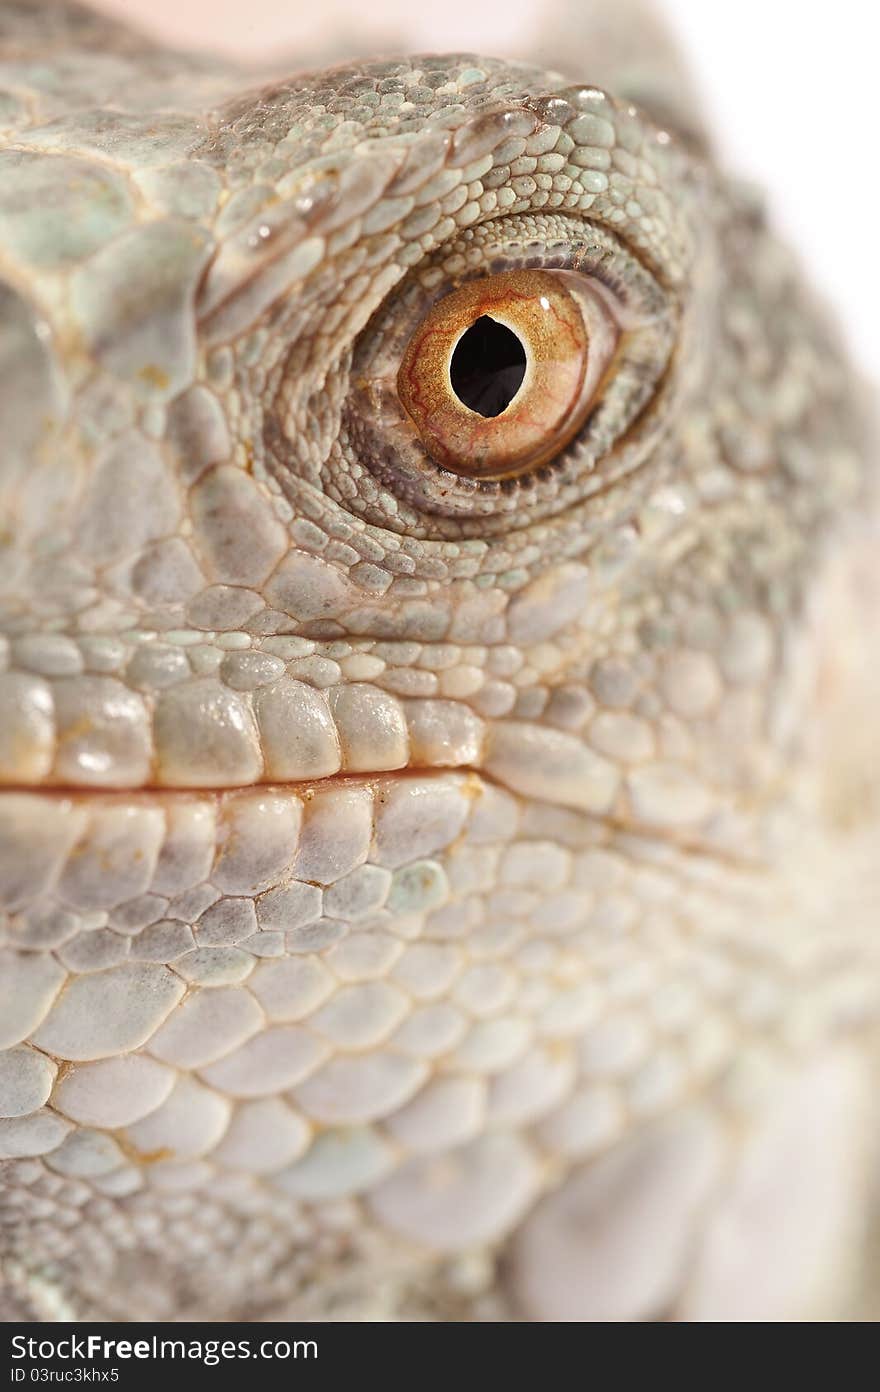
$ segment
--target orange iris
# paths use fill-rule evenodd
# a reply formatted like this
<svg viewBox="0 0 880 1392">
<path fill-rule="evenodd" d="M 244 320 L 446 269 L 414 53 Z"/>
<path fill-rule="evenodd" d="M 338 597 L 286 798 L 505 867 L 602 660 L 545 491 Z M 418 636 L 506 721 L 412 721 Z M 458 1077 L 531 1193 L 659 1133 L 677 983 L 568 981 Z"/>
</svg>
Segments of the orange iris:
<svg viewBox="0 0 880 1392">
<path fill-rule="evenodd" d="M 504 479 L 538 467 L 557 454 L 582 426 L 618 341 L 620 331 L 607 298 L 584 276 L 571 272 L 520 270 L 471 281 L 437 301 L 407 344 L 397 377 L 398 396 L 429 453 L 439 464 L 457 473 L 480 479 Z"/>
</svg>

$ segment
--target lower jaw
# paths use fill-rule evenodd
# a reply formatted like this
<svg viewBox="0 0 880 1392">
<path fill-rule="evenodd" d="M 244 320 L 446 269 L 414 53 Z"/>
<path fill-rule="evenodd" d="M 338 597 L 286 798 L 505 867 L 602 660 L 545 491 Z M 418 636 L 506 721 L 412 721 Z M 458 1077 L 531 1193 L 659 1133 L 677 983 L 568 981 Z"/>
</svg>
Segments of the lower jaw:
<svg viewBox="0 0 880 1392">
<path fill-rule="evenodd" d="M 408 773 L 225 792 L 8 792 L 0 796 L 0 903 L 7 911 L 6 947 L 0 951 L 0 1048 L 22 1048 L 46 1087 L 0 1127 L 0 1158 L 27 1157 L 52 1185 L 60 1174 L 82 1180 L 114 1207 L 153 1220 L 163 1275 L 185 1261 L 175 1244 L 181 1194 L 190 1190 L 194 1210 L 239 1186 L 244 1197 L 233 1247 L 223 1249 L 222 1226 L 204 1239 L 229 1272 L 229 1290 L 249 1287 L 248 1263 L 239 1264 L 254 1185 L 285 1250 L 297 1245 L 303 1206 L 331 1234 L 342 1204 L 356 1205 L 357 1223 L 431 1252 L 473 1251 L 502 1241 L 536 1199 L 551 1167 L 578 1163 L 706 1084 L 742 1045 L 738 1002 L 775 984 L 765 948 L 775 932 L 765 884 L 716 859 L 692 855 L 660 837 L 637 836 L 601 818 L 520 797 L 470 772 Z M 22 1224 L 22 1251 L 40 1267 L 49 1262 L 56 1234 L 46 1232 L 37 1177 L 32 1219 Z M 168 1090 L 133 1100 L 130 1082 L 94 1070 L 125 1059 Z M 90 1219 L 86 1211 L 72 1240 L 71 1281 L 90 1266 Z M 271 1103 L 287 1130 L 261 1133 L 249 1107 Z M 207 998 L 218 1002 L 220 1029 L 209 1012 L 195 1031 L 189 1009 Z M 121 1285 L 113 1251 L 100 1278 L 104 1293 Z"/>
<path fill-rule="evenodd" d="M 589 876 L 577 872 L 577 855 L 617 841 L 646 861 L 694 860 L 713 864 L 721 879 L 756 863 L 724 845 L 525 796 L 476 771 L 426 769 L 363 775 L 338 775 L 309 783 L 269 784 L 222 790 L 0 789 L 0 911 L 8 917 L 0 942 L 15 950 L 55 954 L 71 972 L 94 972 L 135 958 L 171 964 L 204 947 L 242 944 L 257 956 L 324 951 L 353 930 L 449 913 L 475 890 L 531 885 L 516 869 L 517 846 L 523 841 L 553 862 L 568 858 L 562 881 L 574 874 L 587 898 L 596 894 Z M 247 900 L 249 932 L 226 936 L 202 917 L 221 899 Z M 493 859 L 495 881 L 483 877 L 474 885 L 457 864 L 450 877 L 446 861 L 467 847 L 484 847 L 483 860 Z"/>
<path fill-rule="evenodd" d="M 0 947 L 0 1050 L 28 1043 L 65 1066 L 156 1048 L 154 1036 L 178 1005 L 207 987 L 251 991 L 251 974 L 265 959 L 309 959 L 344 983 L 391 980 L 394 999 L 410 991 L 413 1005 L 445 1000 L 468 965 L 498 980 L 499 1000 L 468 990 L 456 1012 L 478 1032 L 487 1018 L 516 1017 L 511 1036 L 570 1037 L 595 1013 L 607 951 L 640 959 L 641 923 L 661 924 L 659 943 L 691 935 L 694 915 L 723 921 L 755 895 L 740 867 L 587 814 L 522 798 L 468 771 L 330 779 L 319 784 L 203 792 L 5 792 L 0 797 Z M 395 1046 L 395 1019 L 384 1033 L 381 1021 L 329 1040 L 344 1051 L 366 1043 Z M 198 1051 L 169 1061 L 189 1069 L 214 1060 Z M 216 1057 L 234 1047 L 220 1032 Z M 285 1006 L 281 1021 L 302 1018 Z"/>
<path fill-rule="evenodd" d="M 69 932 L 49 923 L 49 905 L 56 906 L 55 918 L 83 917 L 90 934 L 107 925 L 125 941 L 169 912 L 174 921 L 190 922 L 191 907 L 177 920 L 180 897 L 196 899 L 199 890 L 211 885 L 217 895 L 258 897 L 283 886 L 310 885 L 317 900 L 369 861 L 378 871 L 371 896 L 363 888 L 359 905 L 347 905 L 341 888 L 331 902 L 344 921 L 346 906 L 362 915 L 402 900 L 394 874 L 400 867 L 446 846 L 470 827 L 485 824 L 491 837 L 493 816 L 508 818 L 517 801 L 468 772 L 429 772 L 329 779 L 311 784 L 257 786 L 227 791 L 167 791 L 15 790 L 0 793 L 0 907 L 15 916 L 13 940 L 20 948 L 56 949 L 70 942 Z M 256 932 L 296 933 L 296 923 L 269 906 L 257 906 Z"/>
</svg>

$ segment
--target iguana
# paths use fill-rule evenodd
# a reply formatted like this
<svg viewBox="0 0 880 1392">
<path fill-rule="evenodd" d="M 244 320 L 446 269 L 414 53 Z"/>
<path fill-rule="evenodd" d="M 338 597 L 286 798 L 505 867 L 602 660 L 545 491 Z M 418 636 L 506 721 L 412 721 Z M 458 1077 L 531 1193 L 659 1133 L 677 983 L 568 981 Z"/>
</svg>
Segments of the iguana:
<svg viewBox="0 0 880 1392">
<path fill-rule="evenodd" d="M 866 393 L 752 189 L 721 171 L 677 60 L 651 17 L 611 3 L 553 10 L 540 57 L 456 55 L 374 57 L 278 76 L 173 51 L 67 0 L 7 0 L 0 12 L 0 890 L 0 1137 L 4 1314 L 32 1319 L 786 1320 L 853 1316 L 870 1300 L 877 1042 L 877 510 Z M 833 182 L 816 183 L 817 217 Z"/>
</svg>

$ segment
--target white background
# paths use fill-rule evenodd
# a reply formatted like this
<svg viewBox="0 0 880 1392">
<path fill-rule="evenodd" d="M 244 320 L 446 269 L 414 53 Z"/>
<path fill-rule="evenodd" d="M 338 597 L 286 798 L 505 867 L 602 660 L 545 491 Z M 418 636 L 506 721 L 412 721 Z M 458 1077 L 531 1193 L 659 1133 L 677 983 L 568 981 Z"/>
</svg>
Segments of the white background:
<svg viewBox="0 0 880 1392">
<path fill-rule="evenodd" d="M 880 384 L 880 250 L 877 223 L 880 207 L 878 159 L 880 66 L 880 14 L 871 0 L 662 0 L 659 5 L 683 43 L 726 164 L 764 186 L 776 221 L 808 265 L 814 282 L 835 305 L 859 364 Z M 392 33 L 417 30 L 424 49 L 461 48 L 503 54 L 505 33 L 527 35 L 543 0 L 340 0 L 100 0 L 104 8 L 124 13 L 147 27 L 183 43 L 208 45 L 245 58 L 276 58 L 284 49 L 315 45 L 318 28 L 349 31 L 357 21 L 378 24 L 387 16 Z"/>
<path fill-rule="evenodd" d="M 809 266 L 812 280 L 836 306 L 860 365 L 880 384 L 880 71 L 880 9 L 873 0 L 735 0 L 667 0 L 663 7 L 682 41 L 727 163 L 763 185 L 776 220 Z"/>
</svg>

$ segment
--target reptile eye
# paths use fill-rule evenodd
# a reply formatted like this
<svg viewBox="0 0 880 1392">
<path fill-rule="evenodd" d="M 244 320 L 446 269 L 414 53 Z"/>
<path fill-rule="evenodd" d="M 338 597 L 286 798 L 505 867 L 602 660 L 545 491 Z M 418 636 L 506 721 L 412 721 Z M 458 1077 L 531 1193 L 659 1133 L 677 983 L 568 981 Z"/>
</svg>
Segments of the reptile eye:
<svg viewBox="0 0 880 1392">
<path fill-rule="evenodd" d="M 680 302 L 614 233 L 578 217 L 543 213 L 540 218 L 510 215 L 472 227 L 411 268 L 366 321 L 352 349 L 346 396 L 340 410 L 339 441 L 320 472 L 323 491 L 341 506 L 373 524 L 408 535 L 481 538 L 555 514 L 638 466 L 664 420 L 664 403 L 678 385 L 672 355 L 680 320 Z"/>
<path fill-rule="evenodd" d="M 527 269 L 502 273 L 470 282 L 439 300 L 414 332 L 404 352 L 397 377 L 398 396 L 432 459 L 455 473 L 478 479 L 505 479 L 532 470 L 560 452 L 581 427 L 595 399 L 618 342 L 620 330 L 609 303 L 585 277 L 574 272 Z"/>
</svg>

